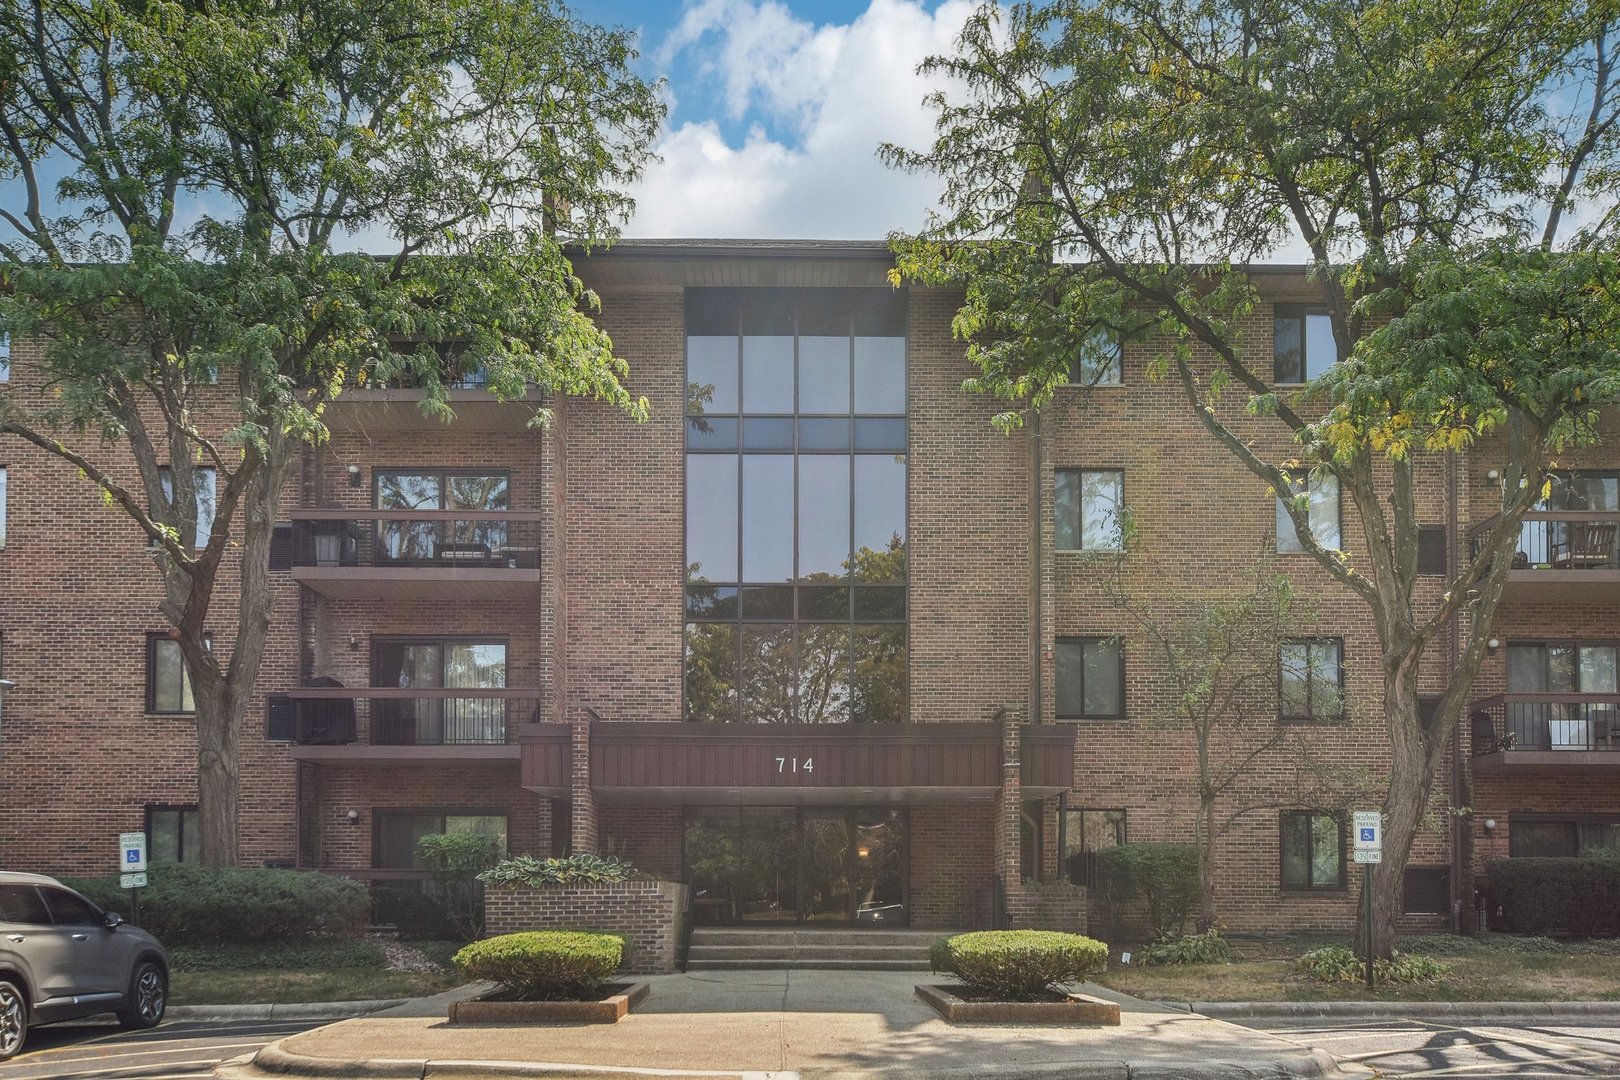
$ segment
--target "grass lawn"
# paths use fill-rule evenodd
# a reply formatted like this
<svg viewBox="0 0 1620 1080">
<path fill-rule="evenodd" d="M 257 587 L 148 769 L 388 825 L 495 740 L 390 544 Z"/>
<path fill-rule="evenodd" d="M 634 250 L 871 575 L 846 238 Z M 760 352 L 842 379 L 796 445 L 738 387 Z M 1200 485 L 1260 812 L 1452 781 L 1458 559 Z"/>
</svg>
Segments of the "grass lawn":
<svg viewBox="0 0 1620 1080">
<path fill-rule="evenodd" d="M 1620 1000 L 1620 942 L 1560 942 L 1547 939 L 1486 935 L 1476 939 L 1441 935 L 1403 939 L 1399 951 L 1427 954 L 1451 967 L 1449 977 L 1430 984 L 1382 985 L 1370 993 L 1362 983 L 1323 983 L 1294 971 L 1294 957 L 1325 944 L 1343 944 L 1343 939 L 1232 939 L 1240 960 L 1230 964 L 1147 967 L 1114 965 L 1095 982 L 1145 999 L 1180 1002 L 1203 1001 L 1381 1000 L 1466 1001 Z"/>
<path fill-rule="evenodd" d="M 447 943 L 423 942 L 409 946 L 429 970 L 411 971 L 391 970 L 382 944 L 370 941 L 265 948 L 243 947 L 177 947 L 171 951 L 171 1005 L 211 1004 L 294 1003 L 424 996 L 448 989 L 467 981 L 447 963 L 456 946 Z"/>
</svg>

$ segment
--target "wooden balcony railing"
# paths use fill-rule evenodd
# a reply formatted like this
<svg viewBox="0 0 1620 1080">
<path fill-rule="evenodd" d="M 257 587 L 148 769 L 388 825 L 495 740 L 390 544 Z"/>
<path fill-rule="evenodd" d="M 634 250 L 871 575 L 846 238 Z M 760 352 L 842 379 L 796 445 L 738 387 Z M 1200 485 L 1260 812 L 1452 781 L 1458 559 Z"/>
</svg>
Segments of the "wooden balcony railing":
<svg viewBox="0 0 1620 1080">
<path fill-rule="evenodd" d="M 293 512 L 293 567 L 362 567 L 366 568 L 459 567 L 538 569 L 541 512 L 499 511 L 301 510 Z"/>
<path fill-rule="evenodd" d="M 1620 694 L 1509 693 L 1474 702 L 1471 711 L 1472 742 L 1474 755 L 1518 751 L 1620 751 Z"/>
<path fill-rule="evenodd" d="M 271 702 L 271 737 L 304 744 L 326 745 L 361 744 L 376 746 L 404 746 L 503 745 L 510 742 L 517 725 L 540 719 L 541 691 L 530 688 L 473 689 L 459 688 L 306 687 L 292 690 Z"/>
</svg>

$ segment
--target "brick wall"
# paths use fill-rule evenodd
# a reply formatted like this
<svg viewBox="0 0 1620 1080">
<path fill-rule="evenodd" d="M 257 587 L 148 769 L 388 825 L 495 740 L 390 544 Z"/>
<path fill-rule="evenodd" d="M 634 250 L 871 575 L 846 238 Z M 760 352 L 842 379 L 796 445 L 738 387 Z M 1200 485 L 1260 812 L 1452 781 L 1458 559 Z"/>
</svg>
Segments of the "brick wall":
<svg viewBox="0 0 1620 1080">
<path fill-rule="evenodd" d="M 677 970 L 686 904 L 686 885 L 663 881 L 630 881 L 622 883 L 486 890 L 485 897 L 485 924 L 490 936 L 540 929 L 587 929 L 624 934 L 630 941 L 630 953 L 621 970 L 633 974 L 669 973 Z"/>
</svg>

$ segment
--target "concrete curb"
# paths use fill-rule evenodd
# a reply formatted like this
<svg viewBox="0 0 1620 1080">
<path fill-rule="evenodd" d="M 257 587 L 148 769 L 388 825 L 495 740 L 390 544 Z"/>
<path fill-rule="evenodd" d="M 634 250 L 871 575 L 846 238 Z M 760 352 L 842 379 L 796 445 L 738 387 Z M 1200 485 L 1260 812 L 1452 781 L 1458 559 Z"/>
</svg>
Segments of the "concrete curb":
<svg viewBox="0 0 1620 1080">
<path fill-rule="evenodd" d="M 222 1020 L 283 1019 L 337 1020 L 359 1017 L 404 1004 L 408 999 L 371 999 L 353 1001 L 270 1004 L 231 1004 L 170 1006 L 166 1012 L 166 1019 L 183 1020 L 216 1019 Z"/>
<path fill-rule="evenodd" d="M 762 1075 L 756 1071 L 686 1070 L 532 1062 L 443 1059 L 375 1059 L 347 1061 L 288 1052 L 277 1041 L 251 1057 L 252 1071 L 234 1069 L 225 1075 L 245 1076 L 269 1074 L 320 1080 L 412 1080 L 474 1076 L 524 1077 L 539 1080 L 588 1077 L 594 1080 L 643 1080 L 666 1077 L 682 1080 L 748 1080 Z M 1343 1075 L 1332 1058 L 1321 1051 L 1305 1050 L 1252 1063 L 1202 1062 L 1134 1064 L 1122 1061 L 1079 1061 L 1031 1064 L 985 1065 L 923 1071 L 911 1066 L 895 1070 L 835 1069 L 800 1071 L 795 1074 L 805 1080 L 894 1080 L 898 1077 L 945 1080 L 992 1076 L 998 1080 L 1044 1080 L 1061 1077 L 1076 1080 L 1280 1080 Z"/>
<path fill-rule="evenodd" d="M 1620 1001 L 1526 1002 L 1405 1002 L 1350 1001 L 1338 1002 L 1161 1002 L 1166 1007 L 1225 1020 L 1311 1017 L 1357 1019 L 1479 1019 L 1573 1017 L 1620 1019 Z"/>
</svg>

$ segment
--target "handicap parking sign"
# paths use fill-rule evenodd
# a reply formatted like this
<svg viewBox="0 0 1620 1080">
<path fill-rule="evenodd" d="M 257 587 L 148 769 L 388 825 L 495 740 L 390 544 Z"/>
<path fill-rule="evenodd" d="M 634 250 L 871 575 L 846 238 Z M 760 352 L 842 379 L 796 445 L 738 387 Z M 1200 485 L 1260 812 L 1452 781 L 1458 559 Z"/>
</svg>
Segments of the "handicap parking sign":
<svg viewBox="0 0 1620 1080">
<path fill-rule="evenodd" d="M 1375 841 L 1377 831 L 1373 828 L 1362 828 L 1360 831 L 1360 838 L 1363 843 L 1371 843 Z"/>
</svg>

